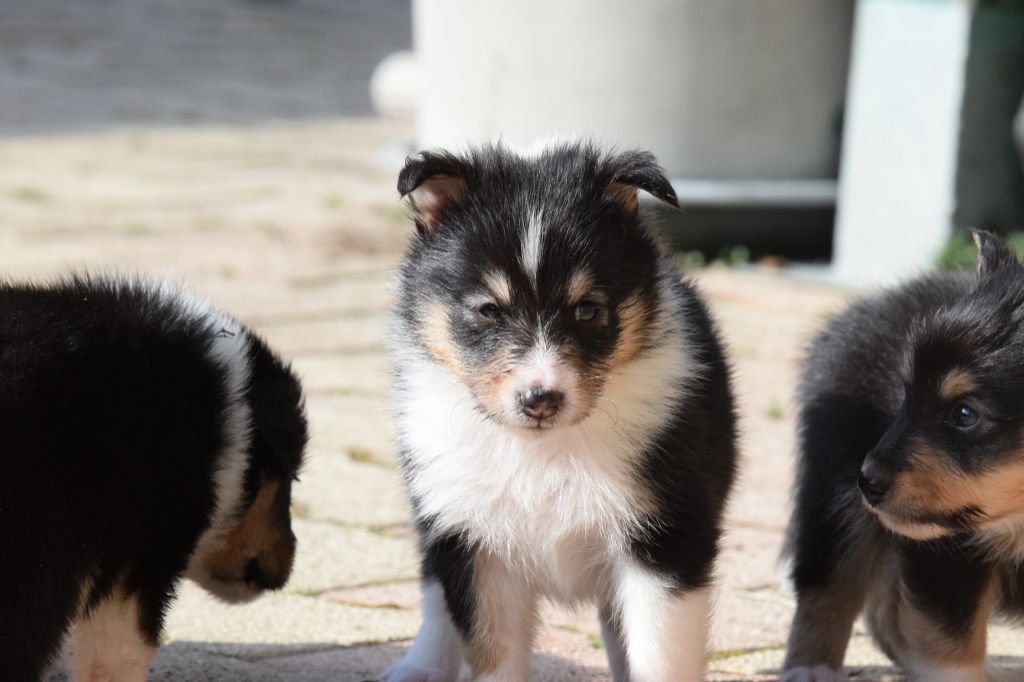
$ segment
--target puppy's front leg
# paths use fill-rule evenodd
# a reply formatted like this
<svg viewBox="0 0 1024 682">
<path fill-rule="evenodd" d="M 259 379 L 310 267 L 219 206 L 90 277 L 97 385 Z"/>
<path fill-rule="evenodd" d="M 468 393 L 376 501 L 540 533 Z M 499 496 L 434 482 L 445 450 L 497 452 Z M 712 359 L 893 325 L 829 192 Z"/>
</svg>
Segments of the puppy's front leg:
<svg viewBox="0 0 1024 682">
<path fill-rule="evenodd" d="M 139 605 L 137 598 L 124 596 L 118 589 L 112 595 L 89 611 L 75 626 L 72 632 L 72 646 L 71 677 L 74 682 L 146 682 L 150 663 L 157 648 L 140 630 Z"/>
<path fill-rule="evenodd" d="M 706 664 L 711 598 L 711 588 L 681 589 L 672 584 L 671 580 L 635 563 L 629 563 L 619 568 L 616 591 L 623 637 L 625 644 L 631 682 L 697 682 L 702 679 Z"/>
<path fill-rule="evenodd" d="M 458 677 L 462 663 L 461 645 L 460 638 L 446 604 L 444 591 L 437 579 L 425 578 L 421 588 L 422 599 L 423 621 L 413 644 L 403 659 L 385 670 L 381 677 L 382 682 L 454 682 Z"/>
<path fill-rule="evenodd" d="M 467 655 L 475 680 L 490 682 L 518 682 L 527 680 L 530 654 L 537 622 L 537 596 L 522 576 L 509 570 L 502 561 L 486 554 L 480 554 L 474 564 L 474 586 L 476 609 L 471 630 L 467 639 Z"/>
<path fill-rule="evenodd" d="M 898 585 L 882 594 L 869 606 L 868 623 L 880 647 L 905 669 L 910 679 L 916 682 L 984 682 L 989 679 L 986 663 L 987 623 L 999 590 L 999 584 L 991 567 L 984 564 L 954 540 L 944 539 L 925 543 L 903 541 L 900 547 L 900 572 Z"/>
</svg>

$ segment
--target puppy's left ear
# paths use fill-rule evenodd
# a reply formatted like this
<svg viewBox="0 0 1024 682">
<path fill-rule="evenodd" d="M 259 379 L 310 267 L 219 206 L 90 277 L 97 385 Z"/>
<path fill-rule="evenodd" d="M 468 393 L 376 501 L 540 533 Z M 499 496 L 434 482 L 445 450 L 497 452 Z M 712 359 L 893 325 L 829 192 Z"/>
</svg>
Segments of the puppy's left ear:
<svg viewBox="0 0 1024 682">
<path fill-rule="evenodd" d="M 445 213 L 460 202 L 465 197 L 466 185 L 464 176 L 466 167 L 462 160 L 450 153 L 442 152 L 422 152 L 406 159 L 406 163 L 399 176 L 397 188 L 401 196 L 408 199 L 413 212 L 417 228 L 421 234 L 428 235 L 437 231 Z"/>
<path fill-rule="evenodd" d="M 658 164 L 656 157 L 650 152 L 632 151 L 618 155 L 610 160 L 610 170 L 611 179 L 605 190 L 605 196 L 620 203 L 631 213 L 636 213 L 639 204 L 637 194 L 638 190 L 642 189 L 661 201 L 678 208 L 678 201 L 674 190 L 664 170 Z"/>
<path fill-rule="evenodd" d="M 984 230 L 972 230 L 972 235 L 978 250 L 978 273 L 979 279 L 983 279 L 993 273 L 1000 270 L 1018 265 L 1019 261 L 1014 253 L 1002 240 L 992 233 Z"/>
</svg>

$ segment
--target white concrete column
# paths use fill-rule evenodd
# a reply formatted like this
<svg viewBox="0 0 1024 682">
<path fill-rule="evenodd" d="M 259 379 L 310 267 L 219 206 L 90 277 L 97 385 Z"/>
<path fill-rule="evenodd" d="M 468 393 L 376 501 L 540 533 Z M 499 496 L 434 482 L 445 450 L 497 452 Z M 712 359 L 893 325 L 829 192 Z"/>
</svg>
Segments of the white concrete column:
<svg viewBox="0 0 1024 682">
<path fill-rule="evenodd" d="M 951 233 L 955 198 L 957 147 L 972 6 L 968 0 L 858 0 L 854 25 L 853 50 L 840 174 L 833 275 L 839 280 L 854 283 L 882 283 L 906 278 L 928 268 Z"/>
</svg>

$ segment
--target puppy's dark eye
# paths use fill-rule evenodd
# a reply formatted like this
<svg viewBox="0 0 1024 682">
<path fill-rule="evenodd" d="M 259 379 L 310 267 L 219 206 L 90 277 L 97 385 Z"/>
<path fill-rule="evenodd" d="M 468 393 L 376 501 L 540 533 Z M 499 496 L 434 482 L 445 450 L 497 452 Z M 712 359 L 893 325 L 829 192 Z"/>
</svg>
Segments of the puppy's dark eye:
<svg viewBox="0 0 1024 682">
<path fill-rule="evenodd" d="M 980 421 L 980 415 L 976 410 L 966 403 L 958 403 L 953 409 L 950 415 L 950 420 L 953 426 L 963 430 L 971 429 Z"/>
<path fill-rule="evenodd" d="M 576 306 L 575 311 L 575 318 L 577 321 L 584 322 L 593 321 L 596 317 L 600 307 L 595 303 L 591 301 L 583 301 Z"/>
<path fill-rule="evenodd" d="M 495 303 L 488 303 L 479 307 L 477 311 L 480 316 L 489 320 L 498 320 L 501 316 L 501 310 Z"/>
</svg>

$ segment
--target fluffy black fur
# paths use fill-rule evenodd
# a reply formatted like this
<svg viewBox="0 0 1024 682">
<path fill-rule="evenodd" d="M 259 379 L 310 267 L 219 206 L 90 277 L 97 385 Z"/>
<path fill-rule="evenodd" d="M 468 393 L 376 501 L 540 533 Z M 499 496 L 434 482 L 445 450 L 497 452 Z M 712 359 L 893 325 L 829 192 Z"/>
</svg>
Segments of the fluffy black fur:
<svg viewBox="0 0 1024 682">
<path fill-rule="evenodd" d="M 158 643 L 167 606 L 217 503 L 214 479 L 226 441 L 224 423 L 227 398 L 224 369 L 207 354 L 216 335 L 227 332 L 190 313 L 182 300 L 142 281 L 77 277 L 52 286 L 0 284 L 0 667 L 3 679 L 18 682 L 36 681 L 54 657 L 70 623 L 105 600 L 115 587 L 139 602 L 139 631 L 150 644 Z M 286 366 L 255 336 L 250 336 L 247 350 L 251 376 L 244 395 L 252 417 L 243 509 L 264 480 L 280 481 L 279 514 L 287 525 L 290 483 L 300 466 L 307 431 L 299 384 Z"/>
<path fill-rule="evenodd" d="M 650 328 L 659 309 L 672 317 L 684 334 L 687 356 L 676 359 L 697 366 L 696 374 L 665 397 L 673 406 L 670 417 L 656 427 L 650 447 L 637 460 L 633 478 L 654 502 L 629 540 L 629 555 L 682 592 L 708 585 L 717 553 L 723 508 L 733 480 L 736 461 L 736 429 L 729 368 L 714 325 L 693 283 L 681 280 L 669 256 L 645 223 L 628 191 L 616 194 L 614 187 L 638 188 L 671 205 L 677 204 L 673 188 L 649 152 L 610 154 L 584 143 L 563 143 L 527 158 L 499 146 L 476 148 L 462 155 L 427 151 L 409 159 L 398 180 L 399 193 L 411 198 L 417 230 L 401 268 L 396 310 L 397 390 L 400 397 L 409 391 L 406 381 L 415 364 L 441 362 L 423 335 L 439 305 L 444 311 L 448 349 L 460 366 L 455 379 L 471 384 L 497 372 L 492 362 L 512 366 L 525 360 L 537 342 L 537 323 L 542 319 L 549 342 L 567 353 L 583 377 L 609 373 L 616 349 L 628 333 L 623 307 L 634 298 L 643 306 L 641 358 L 666 340 Z M 424 581 L 442 584 L 448 611 L 464 639 L 472 645 L 482 603 L 474 567 L 482 551 L 479 528 L 449 526 L 423 509 L 423 499 L 411 492 L 421 537 Z M 595 320 L 581 322 L 565 304 L 571 278 L 580 269 L 594 274 L 593 288 L 603 295 Z M 487 287 L 487 274 L 497 272 L 507 279 L 511 295 L 500 311 L 467 308 L 466 300 Z M 535 282 L 523 266 L 531 220 L 543 220 L 545 230 Z M 411 489 L 422 472 L 414 437 L 403 437 L 402 467 Z M 427 212 L 414 193 L 426 180 L 444 178 L 444 191 Z M 504 418 L 481 398 L 475 412 L 501 424 Z M 610 620 L 618 620 L 615 606 L 603 603 Z M 385 679 L 405 679 L 400 671 Z"/>
<path fill-rule="evenodd" d="M 992 515 L 985 492 L 1004 470 L 1011 477 L 1024 457 L 1024 268 L 998 238 L 979 232 L 979 273 L 933 274 L 860 302 L 830 321 L 810 346 L 799 388 L 799 454 L 795 506 L 789 530 L 792 573 L 799 599 L 786 668 L 840 667 L 854 618 L 864 608 L 873 634 L 886 652 L 914 674 L 926 674 L 914 665 L 975 667 L 994 590 L 996 608 L 1018 615 L 1024 613 L 1018 521 Z M 955 372 L 969 378 L 962 393 L 952 398 L 942 398 L 943 381 Z M 914 495 L 898 505 L 893 499 L 902 484 Z M 942 503 L 947 487 L 962 503 L 952 507 Z M 936 476 L 920 472 L 925 464 L 947 474 Z M 793 673 L 792 680 L 827 679 Z M 936 652 L 935 642 L 945 642 L 946 653 Z M 927 628 L 906 626 L 914 617 Z"/>
</svg>

